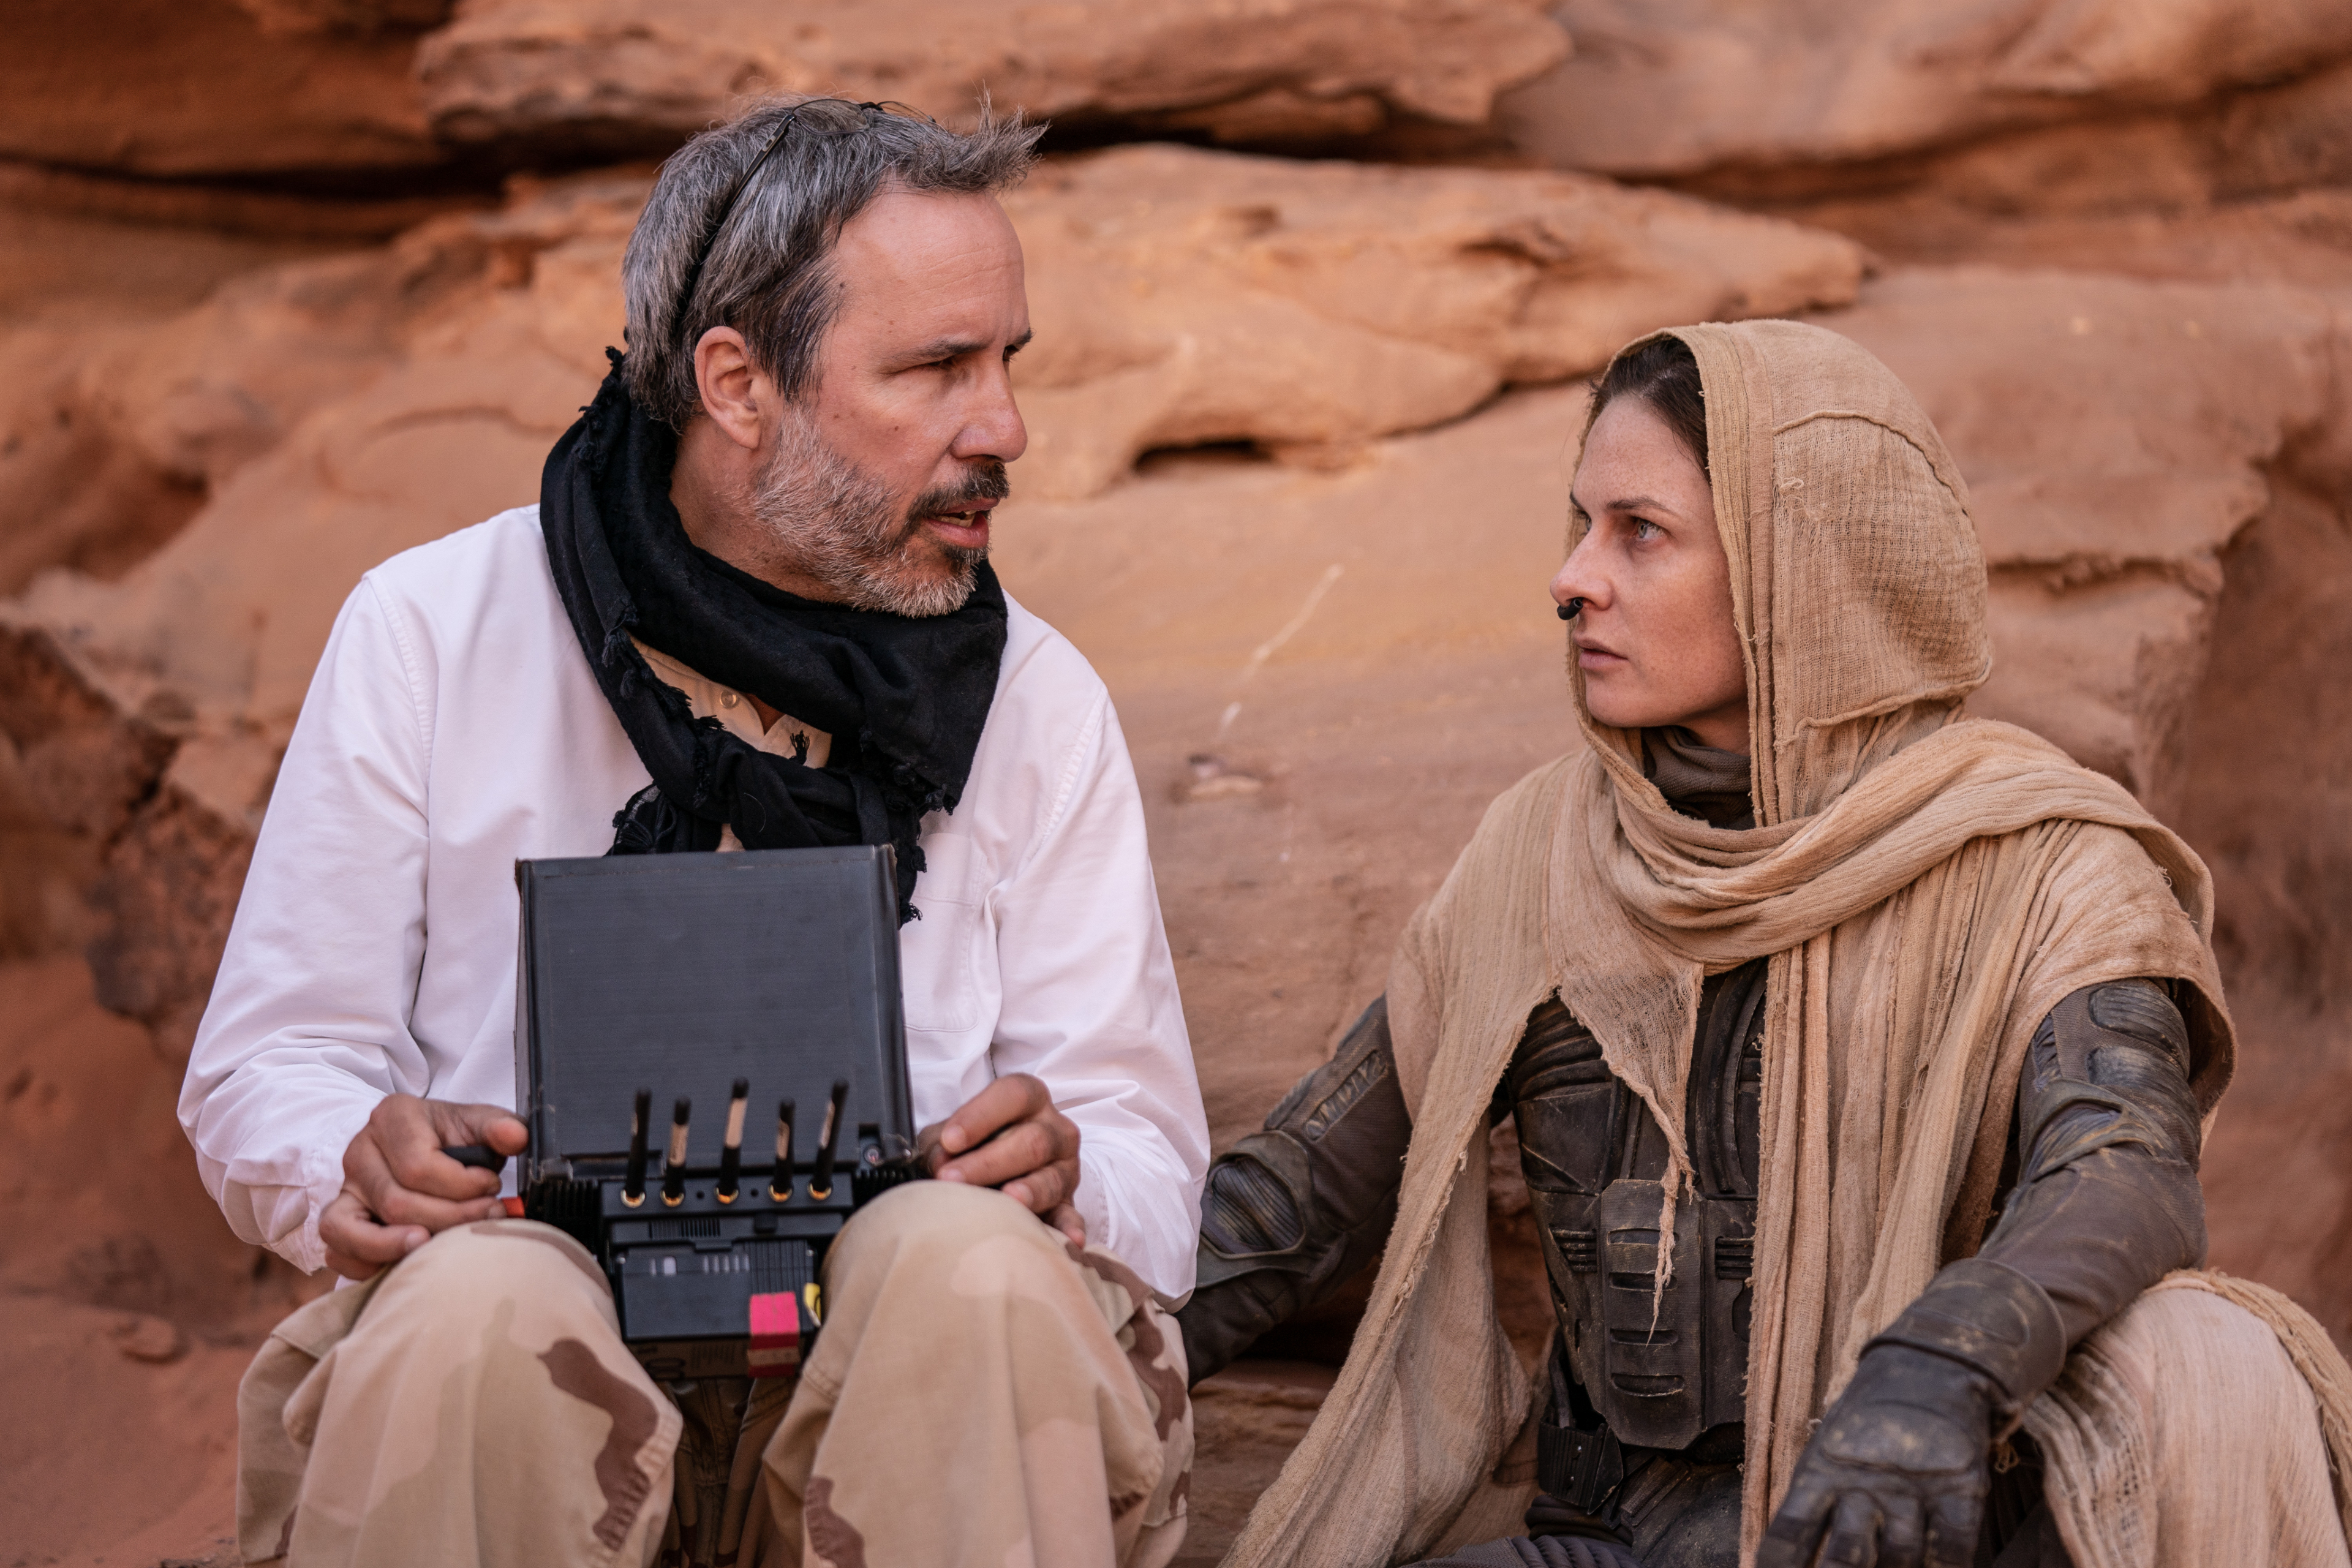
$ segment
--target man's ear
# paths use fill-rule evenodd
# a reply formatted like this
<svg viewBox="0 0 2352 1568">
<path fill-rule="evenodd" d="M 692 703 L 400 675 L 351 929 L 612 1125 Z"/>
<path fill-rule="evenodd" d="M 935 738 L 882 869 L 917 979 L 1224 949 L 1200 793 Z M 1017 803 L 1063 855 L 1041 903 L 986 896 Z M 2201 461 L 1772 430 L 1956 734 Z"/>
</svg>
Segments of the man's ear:
<svg viewBox="0 0 2352 1568">
<path fill-rule="evenodd" d="M 717 326 L 705 332 L 695 348 L 697 390 L 705 414 L 732 440 L 747 449 L 756 450 L 763 441 L 762 415 L 777 395 L 772 382 L 752 361 L 742 335 L 731 327 Z"/>
</svg>

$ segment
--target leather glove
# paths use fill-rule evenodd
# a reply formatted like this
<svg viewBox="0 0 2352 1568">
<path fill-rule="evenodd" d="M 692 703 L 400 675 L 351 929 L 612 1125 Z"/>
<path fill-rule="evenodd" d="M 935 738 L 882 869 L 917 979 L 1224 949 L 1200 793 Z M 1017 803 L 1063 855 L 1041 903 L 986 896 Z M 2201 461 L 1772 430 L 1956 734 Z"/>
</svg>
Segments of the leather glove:
<svg viewBox="0 0 2352 1568">
<path fill-rule="evenodd" d="M 2000 1393 L 1987 1375 L 1941 1354 L 1902 1344 L 1877 1343 L 1862 1357 L 1853 1378 L 1821 1424 L 1798 1465 L 1782 1505 L 1767 1530 L 1756 1568 L 1804 1568 L 1815 1561 L 1845 1568 L 1964 1568 L 1973 1564 L 1989 1482 L 1989 1458 Z"/>
<path fill-rule="evenodd" d="M 1765 1531 L 1756 1568 L 1805 1568 L 1815 1560 L 1842 1568 L 1969 1568 L 1976 1557 L 1993 1441 L 2014 1430 L 2024 1406 L 2059 1374 L 2068 1347 L 2063 1324 L 2051 1300 L 2032 1279 L 1981 1255 L 1947 1266 L 1895 1323 L 1865 1346 L 1851 1382 L 1819 1426 L 1799 1462 L 1782 1505 Z"/>
</svg>

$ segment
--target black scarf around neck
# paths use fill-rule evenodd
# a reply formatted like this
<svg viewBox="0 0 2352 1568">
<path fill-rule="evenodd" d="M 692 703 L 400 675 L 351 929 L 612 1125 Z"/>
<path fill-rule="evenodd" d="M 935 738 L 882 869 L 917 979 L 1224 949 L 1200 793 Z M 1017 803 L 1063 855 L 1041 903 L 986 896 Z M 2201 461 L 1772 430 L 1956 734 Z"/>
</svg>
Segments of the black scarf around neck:
<svg viewBox="0 0 2352 1568">
<path fill-rule="evenodd" d="M 726 826 L 751 849 L 890 843 L 895 850 L 901 922 L 916 916 L 910 896 L 923 860 L 917 840 L 922 816 L 958 805 L 990 709 L 1007 634 L 1007 603 L 992 570 L 983 562 L 968 602 L 952 615 L 918 618 L 810 601 L 778 590 L 693 545 L 668 495 L 677 436 L 635 404 L 623 383 L 621 354 L 608 350 L 614 367 L 593 402 L 552 449 L 543 468 L 541 521 L 556 585 L 592 670 L 654 783 L 615 812 L 614 855 L 717 849 Z M 759 751 L 709 717 L 695 718 L 686 696 L 656 676 L 632 638 L 638 638 L 708 679 L 749 694 L 835 737 L 827 766 Z"/>
</svg>

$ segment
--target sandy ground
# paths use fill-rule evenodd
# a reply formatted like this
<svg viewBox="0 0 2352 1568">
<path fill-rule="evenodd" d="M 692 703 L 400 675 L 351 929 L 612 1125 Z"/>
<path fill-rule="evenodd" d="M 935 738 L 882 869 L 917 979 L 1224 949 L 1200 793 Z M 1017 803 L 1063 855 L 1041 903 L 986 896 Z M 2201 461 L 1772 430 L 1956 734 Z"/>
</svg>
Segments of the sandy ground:
<svg viewBox="0 0 2352 1568">
<path fill-rule="evenodd" d="M 0 1424 L 0 1564 L 132 1565 L 232 1560 L 236 1383 L 269 1323 L 292 1305 L 291 1274 L 236 1244 L 198 1183 L 193 1161 L 168 1114 L 179 1075 L 152 1052 L 144 1030 L 96 1008 L 79 958 L 0 965 L 0 1134 L 17 1156 L 0 1175 L 0 1374 L 7 1419 Z"/>
</svg>

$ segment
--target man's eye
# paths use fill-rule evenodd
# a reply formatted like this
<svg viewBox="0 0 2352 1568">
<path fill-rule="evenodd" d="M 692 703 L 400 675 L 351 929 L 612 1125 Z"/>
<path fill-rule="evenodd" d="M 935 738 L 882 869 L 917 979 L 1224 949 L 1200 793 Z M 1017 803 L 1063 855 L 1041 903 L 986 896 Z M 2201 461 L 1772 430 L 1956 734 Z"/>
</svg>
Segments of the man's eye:
<svg viewBox="0 0 2352 1568">
<path fill-rule="evenodd" d="M 1646 540 L 1662 536 L 1664 531 L 1654 522 L 1645 519 L 1635 518 L 1631 521 L 1631 528 L 1634 537 L 1638 540 Z"/>
</svg>

